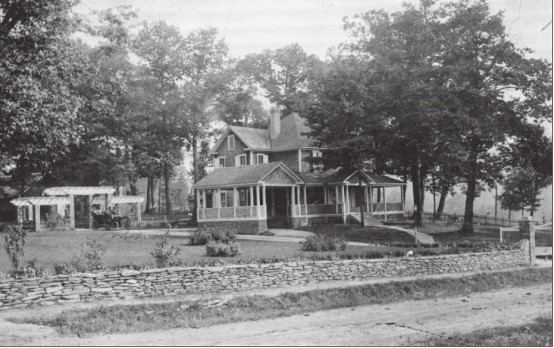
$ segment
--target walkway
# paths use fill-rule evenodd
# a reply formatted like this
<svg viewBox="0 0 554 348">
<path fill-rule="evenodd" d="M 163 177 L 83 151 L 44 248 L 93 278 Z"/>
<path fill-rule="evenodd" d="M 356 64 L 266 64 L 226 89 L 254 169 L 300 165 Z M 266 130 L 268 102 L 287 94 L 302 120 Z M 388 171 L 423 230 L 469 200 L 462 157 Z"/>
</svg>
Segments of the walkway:
<svg viewBox="0 0 554 348">
<path fill-rule="evenodd" d="M 416 238 L 419 243 L 424 244 L 434 244 L 435 242 L 434 238 L 430 235 L 422 232 L 411 229 L 407 229 L 402 227 L 392 225 L 372 224 L 367 226 L 396 230 L 405 232 Z"/>
<path fill-rule="evenodd" d="M 307 236 L 314 235 L 311 232 L 288 229 L 268 229 L 269 232 L 274 233 L 274 236 L 262 235 L 244 235 L 240 234 L 236 236 L 240 240 L 269 241 L 270 242 L 283 242 L 298 243 L 304 241 Z M 113 231 L 124 233 L 128 232 L 133 233 L 143 233 L 147 235 L 162 235 L 168 230 L 156 229 L 149 229 L 147 230 L 131 230 L 127 231 L 125 230 Z M 170 236 L 180 236 L 189 237 L 196 229 L 194 228 L 185 228 L 181 229 L 170 229 L 169 232 Z M 357 246 L 371 246 L 367 243 L 357 242 L 348 242 L 348 245 Z"/>
</svg>

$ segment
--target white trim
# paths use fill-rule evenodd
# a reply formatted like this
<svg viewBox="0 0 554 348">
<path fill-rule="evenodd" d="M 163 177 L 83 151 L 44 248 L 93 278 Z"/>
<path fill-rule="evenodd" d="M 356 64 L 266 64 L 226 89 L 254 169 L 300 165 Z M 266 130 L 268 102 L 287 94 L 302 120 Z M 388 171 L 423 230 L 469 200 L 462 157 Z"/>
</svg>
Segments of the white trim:
<svg viewBox="0 0 554 348">
<path fill-rule="evenodd" d="M 260 179 L 259 182 L 263 182 L 266 177 L 268 176 L 280 167 L 290 176 L 294 179 L 296 179 L 297 183 L 295 184 L 303 184 L 303 182 L 301 178 L 299 177 L 291 170 L 285 165 L 281 162 L 278 162 L 278 165 Z"/>
</svg>

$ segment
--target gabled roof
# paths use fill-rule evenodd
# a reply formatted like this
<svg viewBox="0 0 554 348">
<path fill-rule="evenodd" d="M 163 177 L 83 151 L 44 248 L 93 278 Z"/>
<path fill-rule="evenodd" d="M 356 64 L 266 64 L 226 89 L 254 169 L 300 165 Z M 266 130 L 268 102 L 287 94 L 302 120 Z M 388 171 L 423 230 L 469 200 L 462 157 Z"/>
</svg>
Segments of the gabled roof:
<svg viewBox="0 0 554 348">
<path fill-rule="evenodd" d="M 230 187 L 234 186 L 251 184 L 262 183 L 264 178 L 277 169 L 280 168 L 295 181 L 298 183 L 303 183 L 300 177 L 289 169 L 281 162 L 273 162 L 271 163 L 238 167 L 227 167 L 215 170 L 202 179 L 194 185 L 194 188 L 214 188 L 226 186 Z"/>
<path fill-rule="evenodd" d="M 328 184 L 345 183 L 359 171 L 357 170 L 347 170 L 340 167 L 339 168 L 327 170 L 323 172 L 299 173 L 298 174 L 306 184 L 319 183 Z M 361 173 L 366 180 L 372 185 L 385 185 L 389 184 L 394 185 L 404 185 L 404 181 L 397 180 L 383 175 L 373 174 L 369 174 L 362 171 Z"/>
<path fill-rule="evenodd" d="M 232 132 L 234 134 L 245 144 L 247 148 L 259 149 L 263 149 L 270 150 L 269 138 L 268 129 L 260 129 L 244 127 L 233 126 L 229 126 L 224 133 L 220 136 L 218 141 L 212 148 L 210 152 L 213 155 L 226 138 L 228 134 Z"/>
<path fill-rule="evenodd" d="M 276 150 L 312 147 L 316 147 L 316 142 L 305 134 L 311 132 L 310 128 L 306 125 L 305 120 L 296 113 L 289 115 L 281 120 L 281 128 L 280 133 L 275 140 L 270 140 L 268 129 L 262 129 L 234 126 L 229 126 L 219 138 L 217 143 L 211 149 L 210 154 L 214 154 L 226 138 L 229 133 L 235 134 L 249 149 L 266 150 Z"/>
<path fill-rule="evenodd" d="M 289 115 L 281 120 L 281 130 L 279 135 L 271 143 L 271 150 L 304 147 L 313 147 L 316 145 L 314 140 L 303 134 L 312 131 L 306 124 L 304 119 L 297 114 L 299 113 L 294 113 Z"/>
</svg>

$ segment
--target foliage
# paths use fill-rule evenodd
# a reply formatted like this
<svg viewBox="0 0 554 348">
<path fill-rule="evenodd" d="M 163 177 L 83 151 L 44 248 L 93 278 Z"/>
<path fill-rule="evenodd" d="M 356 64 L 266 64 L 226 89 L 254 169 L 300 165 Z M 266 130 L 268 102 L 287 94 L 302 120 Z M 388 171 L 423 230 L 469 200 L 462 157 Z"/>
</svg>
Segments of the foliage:
<svg viewBox="0 0 554 348">
<path fill-rule="evenodd" d="M 237 238 L 236 233 L 229 231 L 222 232 L 222 231 L 197 230 L 193 232 L 189 238 L 189 245 L 206 245 L 209 241 L 213 241 L 223 243 L 227 243 L 225 244 L 236 242 Z"/>
<path fill-rule="evenodd" d="M 347 243 L 345 239 L 341 238 L 333 238 L 323 234 L 317 234 L 306 237 L 304 241 L 300 242 L 300 246 L 301 250 L 306 251 L 315 251 L 319 252 L 326 251 L 343 251 L 346 249 Z"/>
<path fill-rule="evenodd" d="M 157 267 L 161 268 L 168 267 L 172 263 L 176 262 L 180 253 L 180 249 L 173 245 L 169 245 L 169 230 L 166 230 L 160 241 L 157 242 L 154 250 L 150 253 L 154 258 L 156 262 Z"/>
<path fill-rule="evenodd" d="M 229 242 L 225 243 L 221 241 L 216 241 L 210 240 L 206 245 L 206 253 L 208 256 L 215 257 L 219 256 L 222 257 L 233 257 L 237 255 L 240 251 L 238 243 L 234 242 Z"/>
<path fill-rule="evenodd" d="M 22 261 L 24 256 L 24 251 L 26 232 L 21 225 L 12 225 L 7 228 L 8 235 L 5 238 L 5 249 L 7 253 L 14 271 L 19 271 L 21 266 Z"/>
<path fill-rule="evenodd" d="M 545 187 L 551 182 L 550 178 L 543 180 L 533 168 L 516 168 L 504 179 L 503 183 L 504 191 L 499 197 L 500 202 L 503 209 L 515 211 L 522 211 L 525 209 L 534 212 L 540 207 L 540 199 L 537 197 L 541 189 Z"/>
<path fill-rule="evenodd" d="M 83 243 L 81 245 L 80 251 L 74 256 L 70 263 L 69 267 L 74 270 L 78 272 L 83 272 L 100 271 L 106 269 L 102 258 L 105 253 L 107 249 L 104 245 L 100 244 L 97 240 L 87 238 L 87 240 Z"/>
</svg>

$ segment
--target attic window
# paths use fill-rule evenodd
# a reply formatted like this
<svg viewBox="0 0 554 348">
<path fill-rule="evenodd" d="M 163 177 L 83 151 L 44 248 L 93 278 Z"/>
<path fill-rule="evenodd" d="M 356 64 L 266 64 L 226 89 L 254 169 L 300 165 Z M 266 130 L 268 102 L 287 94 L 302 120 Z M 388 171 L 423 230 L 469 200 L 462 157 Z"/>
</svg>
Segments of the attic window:
<svg viewBox="0 0 554 348">
<path fill-rule="evenodd" d="M 235 150 L 235 137 L 234 135 L 230 135 L 227 137 L 228 149 L 229 151 L 234 150 Z"/>
</svg>

